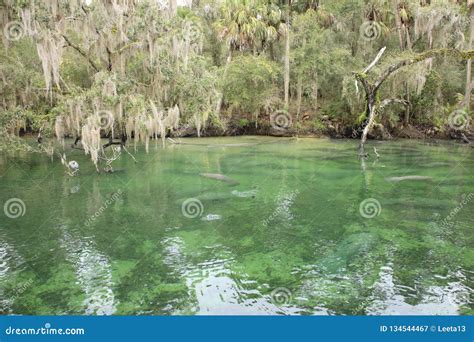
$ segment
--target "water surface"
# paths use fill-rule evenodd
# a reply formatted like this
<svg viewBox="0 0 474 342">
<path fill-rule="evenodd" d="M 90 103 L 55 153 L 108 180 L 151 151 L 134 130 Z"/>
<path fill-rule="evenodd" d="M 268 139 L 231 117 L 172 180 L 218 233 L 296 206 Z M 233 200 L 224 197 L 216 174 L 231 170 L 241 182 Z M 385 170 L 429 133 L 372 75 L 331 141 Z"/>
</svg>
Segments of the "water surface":
<svg viewBox="0 0 474 342">
<path fill-rule="evenodd" d="M 355 140 L 241 138 L 182 139 L 187 144 L 170 146 L 165 149 L 151 147 L 148 156 L 140 146 L 136 154 L 137 164 L 124 154 L 114 164 L 115 174 L 97 174 L 91 162 L 76 149 L 67 157 L 80 163 L 80 171 L 77 177 L 66 176 L 59 161 L 36 155 L 0 156 L 0 206 L 13 198 L 23 200 L 25 214 L 14 219 L 0 211 L 0 311 L 4 314 L 98 314 L 103 315 L 282 314 L 363 315 L 394 314 L 473 314 L 474 234 L 474 149 L 451 142 L 424 143 L 420 141 L 370 142 L 368 160 L 358 160 Z M 391 182 L 388 178 L 415 175 L 432 178 Z M 200 173 L 219 173 L 231 178 L 233 182 L 204 177 Z M 380 159 L 373 158 L 372 146 L 377 148 Z"/>
</svg>

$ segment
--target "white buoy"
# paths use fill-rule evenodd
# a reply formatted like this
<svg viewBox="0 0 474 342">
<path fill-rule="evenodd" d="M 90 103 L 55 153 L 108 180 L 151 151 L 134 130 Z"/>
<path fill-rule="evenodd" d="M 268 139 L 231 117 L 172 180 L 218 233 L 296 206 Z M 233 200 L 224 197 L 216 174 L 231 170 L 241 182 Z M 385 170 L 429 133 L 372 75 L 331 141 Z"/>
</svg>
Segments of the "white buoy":
<svg viewBox="0 0 474 342">
<path fill-rule="evenodd" d="M 73 160 L 74 161 L 70 161 L 68 164 L 69 168 L 71 168 L 73 170 L 77 170 L 79 169 L 79 165 L 78 162 L 77 162 Z"/>
</svg>

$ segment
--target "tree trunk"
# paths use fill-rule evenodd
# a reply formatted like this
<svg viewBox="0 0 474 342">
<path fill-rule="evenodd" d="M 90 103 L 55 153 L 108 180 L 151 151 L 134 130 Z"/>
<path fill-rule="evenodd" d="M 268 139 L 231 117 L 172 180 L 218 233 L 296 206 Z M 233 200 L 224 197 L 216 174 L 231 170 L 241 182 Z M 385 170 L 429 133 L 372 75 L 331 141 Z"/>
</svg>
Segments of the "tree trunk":
<svg viewBox="0 0 474 342">
<path fill-rule="evenodd" d="M 359 149 L 361 155 L 364 155 L 364 145 L 366 141 L 368 133 L 375 119 L 376 111 L 376 107 L 375 107 L 378 90 L 385 80 L 392 74 L 401 68 L 436 57 L 450 55 L 454 57 L 467 60 L 474 56 L 474 50 L 460 51 L 456 49 L 446 49 L 446 48 L 430 50 L 416 55 L 414 55 L 409 58 L 399 61 L 383 70 L 380 75 L 374 81 L 370 81 L 368 77 L 368 73 L 379 60 L 385 50 L 385 47 L 380 50 L 373 62 L 361 72 L 355 73 L 355 78 L 363 85 L 366 95 L 367 106 L 366 111 L 368 118 L 367 124 L 364 128 Z M 397 99 L 394 101 L 399 102 L 406 103 L 406 101 Z M 393 100 L 385 100 L 386 103 L 393 102 Z"/>
<path fill-rule="evenodd" d="M 318 74 L 315 70 L 314 77 L 311 87 L 312 89 L 312 105 L 316 112 L 318 111 Z"/>
<path fill-rule="evenodd" d="M 301 110 L 301 106 L 303 89 L 303 82 L 301 73 L 298 73 L 297 88 L 297 105 L 296 122 L 298 123 Z M 303 38 L 302 46 L 303 50 L 304 51 L 306 44 L 306 40 L 307 39 Z"/>
<path fill-rule="evenodd" d="M 402 23 L 399 11 L 399 1 L 397 0 L 392 0 L 392 9 L 395 16 L 395 19 L 397 30 L 399 41 L 399 48 L 402 53 L 405 49 L 404 37 L 402 27 Z M 410 110 L 409 106 L 406 106 L 405 110 L 404 121 L 405 125 L 409 125 Z M 405 96 L 404 96 L 406 101 L 409 102 L 409 94 L 408 83 L 406 80 L 403 85 L 404 87 Z M 408 33 L 407 31 L 407 41 L 408 39 Z"/>
<path fill-rule="evenodd" d="M 232 56 L 232 51 L 230 46 L 229 48 L 229 52 L 224 69 L 223 76 L 223 80 L 225 80 L 227 74 L 228 68 L 230 64 Z M 221 92 L 218 99 L 216 107 L 216 113 L 219 114 L 221 110 L 222 105 L 223 91 L 221 88 Z"/>
<path fill-rule="evenodd" d="M 369 92 L 367 95 L 367 105 L 368 121 L 363 131 L 359 148 L 359 155 L 362 156 L 364 155 L 364 146 L 366 142 L 367 138 L 367 136 L 375 120 L 376 112 L 375 107 L 376 91 L 372 91 L 374 92 Z"/>
<path fill-rule="evenodd" d="M 297 101 L 296 118 L 296 122 L 300 121 L 299 120 L 299 116 L 301 111 L 302 93 L 303 92 L 302 77 L 301 75 L 298 76 L 297 85 Z"/>
<path fill-rule="evenodd" d="M 405 116 L 404 121 L 406 126 L 408 126 L 409 122 L 410 114 L 410 106 L 406 106 L 405 111 Z M 408 103 L 410 102 L 410 98 L 408 86 L 408 82 L 404 82 L 405 94 L 405 99 Z"/>
<path fill-rule="evenodd" d="M 287 29 L 287 33 L 285 39 L 285 45 L 284 68 L 284 101 L 286 109 L 290 108 L 289 107 L 289 93 L 290 71 L 290 67 L 289 63 L 290 53 L 290 26 L 289 28 L 290 14 L 291 0 L 288 0 L 288 6 L 286 20 Z"/>
<path fill-rule="evenodd" d="M 399 5 L 398 0 L 392 0 L 392 9 L 395 16 L 395 20 L 398 34 L 400 51 L 404 51 L 404 44 L 402 28 L 402 24 L 399 12 Z"/>
<path fill-rule="evenodd" d="M 169 13 L 170 17 L 175 17 L 177 13 L 177 0 L 169 0 Z"/>
<path fill-rule="evenodd" d="M 467 64 L 466 80 L 465 101 L 465 105 L 468 110 L 470 110 L 471 104 L 472 82 L 472 59 L 468 59 Z M 474 36 L 474 1 L 470 0 L 469 2 L 470 8 L 470 35 L 468 47 L 469 50 L 472 49 L 472 45 Z"/>
</svg>

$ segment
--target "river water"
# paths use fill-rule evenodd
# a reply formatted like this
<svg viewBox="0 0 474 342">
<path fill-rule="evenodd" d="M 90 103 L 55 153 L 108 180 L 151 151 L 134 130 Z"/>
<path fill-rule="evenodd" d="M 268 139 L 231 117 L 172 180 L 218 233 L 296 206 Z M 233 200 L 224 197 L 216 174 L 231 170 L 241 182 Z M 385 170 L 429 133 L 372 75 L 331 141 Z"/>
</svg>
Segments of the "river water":
<svg viewBox="0 0 474 342">
<path fill-rule="evenodd" d="M 297 139 L 258 137 L 182 139 L 182 145 L 151 146 L 148 155 L 141 146 L 135 153 L 137 164 L 125 152 L 113 164 L 116 173 L 97 174 L 91 161 L 78 150 L 70 151 L 67 159 L 79 162 L 80 170 L 76 177 L 66 175 L 60 161 L 37 155 L 0 156 L 0 275 L 0 311 L 4 314 L 193 315 L 316 314 L 320 315 L 473 314 L 474 260 L 474 149 L 451 142 L 424 142 L 420 141 L 368 142 L 369 157 L 361 161 L 357 155 L 357 140 Z M 376 159 L 373 146 L 381 156 Z"/>
</svg>

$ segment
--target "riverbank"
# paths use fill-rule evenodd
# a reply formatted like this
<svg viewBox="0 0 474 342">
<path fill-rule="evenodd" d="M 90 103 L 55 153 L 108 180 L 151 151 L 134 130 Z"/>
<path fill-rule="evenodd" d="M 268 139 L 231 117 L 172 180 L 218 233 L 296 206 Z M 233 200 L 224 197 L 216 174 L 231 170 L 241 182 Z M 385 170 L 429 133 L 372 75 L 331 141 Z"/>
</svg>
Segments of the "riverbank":
<svg viewBox="0 0 474 342">
<path fill-rule="evenodd" d="M 300 127 L 296 126 L 282 127 L 278 127 L 267 122 L 262 124 L 256 125 L 254 123 L 242 125 L 230 125 L 226 128 L 211 126 L 207 127 L 201 134 L 201 136 L 209 137 L 230 136 L 241 136 L 248 135 L 282 137 L 316 137 L 338 139 L 359 139 L 361 136 L 362 128 L 348 126 L 340 127 L 336 124 L 328 124 L 324 126 L 306 125 Z M 447 128 L 442 129 L 432 126 L 410 125 L 402 127 L 387 128 L 380 124 L 375 124 L 368 136 L 369 139 L 382 140 L 391 140 L 400 138 L 407 139 L 459 140 L 465 143 L 474 141 L 474 131 L 462 132 Z M 173 137 L 197 137 L 196 130 L 192 127 L 185 127 L 170 135 Z"/>
<path fill-rule="evenodd" d="M 340 139 L 360 139 L 363 130 L 363 126 L 359 127 L 341 124 L 329 121 L 320 121 L 324 123 L 316 125 L 314 122 L 305 122 L 301 125 L 287 121 L 285 125 L 279 126 L 269 120 L 262 120 L 258 123 L 247 121 L 232 121 L 220 125 L 210 124 L 200 132 L 200 137 L 258 136 L 281 137 L 306 137 Z M 430 125 L 414 125 L 390 127 L 386 127 L 376 122 L 367 137 L 372 140 L 381 140 L 388 141 L 398 139 L 435 140 L 456 140 L 462 143 L 468 144 L 474 141 L 474 129 L 470 128 L 460 131 L 447 126 L 440 128 Z M 167 137 L 174 138 L 187 138 L 198 137 L 197 131 L 195 127 L 189 124 L 185 124 L 172 132 L 168 132 Z M 26 133 L 22 128 L 19 133 L 19 136 L 37 138 L 38 132 L 27 129 Z M 106 138 L 109 136 L 103 133 L 102 138 Z M 115 138 L 119 138 L 116 133 Z"/>
</svg>

